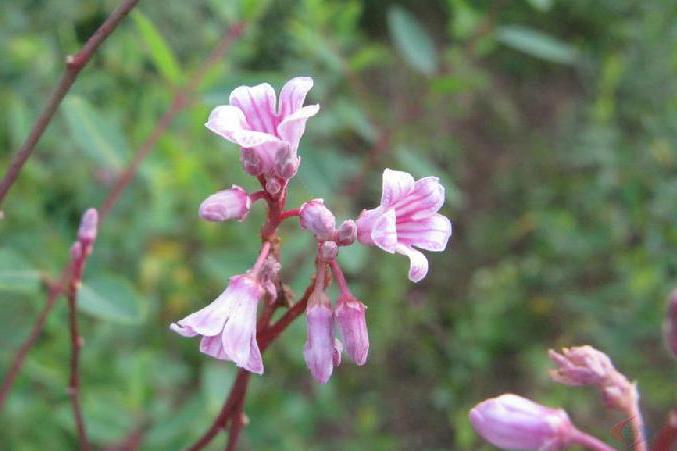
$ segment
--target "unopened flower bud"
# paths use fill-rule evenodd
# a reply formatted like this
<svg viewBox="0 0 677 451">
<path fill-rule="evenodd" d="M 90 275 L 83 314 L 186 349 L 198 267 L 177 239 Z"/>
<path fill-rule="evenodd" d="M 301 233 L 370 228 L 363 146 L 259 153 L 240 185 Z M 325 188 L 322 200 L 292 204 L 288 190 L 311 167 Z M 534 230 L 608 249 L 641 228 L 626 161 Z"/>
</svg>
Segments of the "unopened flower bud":
<svg viewBox="0 0 677 451">
<path fill-rule="evenodd" d="M 83 215 L 79 226 L 78 233 L 78 240 L 89 243 L 93 242 L 95 239 L 97 234 L 98 216 L 97 210 L 93 208 L 89 208 Z"/>
<path fill-rule="evenodd" d="M 74 242 L 70 249 L 70 251 L 71 259 L 74 261 L 78 260 L 82 258 L 82 243 L 79 241 L 75 241 L 77 242 Z"/>
<path fill-rule="evenodd" d="M 350 357 L 357 365 L 361 365 L 365 364 L 367 359 L 369 346 L 369 341 L 365 315 L 366 307 L 363 303 L 348 294 L 343 294 L 338 297 L 335 313 L 335 317 L 341 332 L 345 345 L 347 353 Z"/>
<path fill-rule="evenodd" d="M 263 161 L 254 149 L 248 148 L 243 148 L 241 154 L 241 161 L 244 171 L 253 176 L 257 176 L 263 174 Z"/>
<path fill-rule="evenodd" d="M 280 192 L 282 189 L 282 185 L 279 180 L 275 177 L 271 177 L 266 180 L 265 189 L 269 194 L 273 196 L 277 196 Z"/>
<path fill-rule="evenodd" d="M 576 430 L 565 411 L 561 409 L 554 409 L 542 406 L 528 399 L 512 394 L 505 394 L 498 397 L 486 400 L 471 409 L 469 416 L 474 430 L 487 441 L 499 448 L 516 449 L 551 450 L 560 449 L 572 441 L 572 436 Z"/>
<path fill-rule="evenodd" d="M 669 350 L 670 350 L 675 358 L 677 358 L 677 288 L 671 294 L 669 301 L 667 313 L 665 321 L 664 331 L 665 333 L 665 340 Z"/>
<path fill-rule="evenodd" d="M 300 164 L 300 158 L 293 152 L 289 146 L 284 146 L 277 150 L 275 156 L 274 169 L 277 175 L 285 179 L 291 179 L 296 173 Z"/>
<path fill-rule="evenodd" d="M 552 350 L 548 351 L 550 358 L 557 367 L 551 370 L 550 374 L 553 380 L 562 384 L 575 386 L 588 385 L 595 386 L 599 391 L 606 405 L 611 408 L 623 410 L 633 403 L 637 394 L 636 386 L 617 370 L 608 356 L 602 352 L 589 345 L 570 348 L 564 348 L 560 354 Z"/>
<path fill-rule="evenodd" d="M 319 251 L 320 258 L 324 261 L 330 261 L 336 258 L 338 252 L 338 248 L 337 244 L 333 241 L 326 241 L 321 244 Z"/>
<path fill-rule="evenodd" d="M 300 209 L 300 219 L 301 227 L 313 233 L 318 240 L 322 241 L 331 240 L 333 234 L 335 229 L 335 218 L 331 211 L 325 206 L 322 199 L 314 199 L 303 204 Z"/>
<path fill-rule="evenodd" d="M 336 231 L 335 235 L 335 239 L 338 245 L 343 246 L 347 246 L 353 244 L 356 239 L 357 235 L 357 226 L 355 220 L 345 220 L 339 227 Z"/>
<path fill-rule="evenodd" d="M 209 221 L 219 222 L 234 219 L 241 221 L 245 219 L 251 207 L 251 201 L 246 191 L 237 185 L 233 185 L 231 189 L 223 190 L 211 195 L 202 202 L 199 209 L 199 213 L 202 218 Z"/>
<path fill-rule="evenodd" d="M 304 358 L 313 377 L 320 383 L 327 383 L 334 369 L 340 362 L 340 350 L 337 346 L 337 341 L 334 336 L 333 325 L 333 314 L 328 297 L 322 290 L 316 290 L 310 297 L 306 311 L 307 325 L 307 339 L 304 349 Z"/>
</svg>

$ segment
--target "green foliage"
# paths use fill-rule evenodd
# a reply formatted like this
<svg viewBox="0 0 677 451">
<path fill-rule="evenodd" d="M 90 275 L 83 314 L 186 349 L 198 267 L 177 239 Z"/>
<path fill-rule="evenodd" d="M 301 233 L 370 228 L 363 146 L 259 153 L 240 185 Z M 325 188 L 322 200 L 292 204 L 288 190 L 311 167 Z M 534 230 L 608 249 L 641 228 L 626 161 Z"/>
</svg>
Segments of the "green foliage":
<svg viewBox="0 0 677 451">
<path fill-rule="evenodd" d="M 589 343 L 607 352 L 620 370 L 639 383 L 647 422 L 654 431 L 677 400 L 674 388 L 677 367 L 660 342 L 665 299 L 677 279 L 677 128 L 677 10 L 667 2 L 529 0 L 520 2 L 435 1 L 364 2 L 336 0 L 229 1 L 185 2 L 169 0 L 157 8 L 143 2 L 103 46 L 79 78 L 2 207 L 0 261 L 0 373 L 4 373 L 44 302 L 47 281 L 56 278 L 67 259 L 81 212 L 99 202 L 169 105 L 177 87 L 185 83 L 231 23 L 246 21 L 246 32 L 207 76 L 196 97 L 171 125 L 105 222 L 86 270 L 81 295 L 83 409 L 96 449 L 120 444 L 141 425 L 141 450 L 183 449 L 201 434 L 216 413 L 235 375 L 234 366 L 199 355 L 197 341 L 172 334 L 167 325 L 210 302 L 222 291 L 229 277 L 252 266 L 264 210 L 257 204 L 244 224 L 213 224 L 198 220 L 197 207 L 206 196 L 233 183 L 255 191 L 256 183 L 241 171 L 237 149 L 203 128 L 209 109 L 224 103 L 233 87 L 267 81 L 278 88 L 291 76 L 308 74 L 316 80 L 308 102 L 321 104 L 321 114 L 309 121 L 300 150 L 302 165 L 292 185 L 288 204 L 295 206 L 311 197 L 323 197 L 341 221 L 377 204 L 383 167 L 440 177 L 448 196 L 443 212 L 452 218 L 455 233 L 446 252 L 429 254 L 432 271 L 416 286 L 406 281 L 407 259 L 358 245 L 341 251 L 340 261 L 356 294 L 367 304 L 371 349 L 366 367 L 343 363 L 326 387 L 313 383 L 303 362 L 304 321 L 297 321 L 265 355 L 266 375 L 252 379 L 246 410 L 250 422 L 243 432 L 242 449 L 319 450 L 484 449 L 467 421 L 467 409 L 480 400 L 509 390 L 567 410 L 576 424 L 617 446 L 608 432 L 614 421 L 589 391 L 558 387 L 547 380 L 547 348 Z M 5 169 L 61 74 L 63 56 L 75 52 L 116 3 L 87 0 L 34 1 L 0 2 L 0 167 Z M 59 299 L 2 412 L 0 439 L 3 450 L 75 449 L 76 439 L 67 393 L 69 345 L 65 299 Z M 284 276 L 298 295 L 312 272 L 311 240 L 291 223 L 282 229 Z M 345 188 L 366 170 L 360 189 L 349 198 Z M 212 449 L 223 449 L 223 436 Z"/>
</svg>

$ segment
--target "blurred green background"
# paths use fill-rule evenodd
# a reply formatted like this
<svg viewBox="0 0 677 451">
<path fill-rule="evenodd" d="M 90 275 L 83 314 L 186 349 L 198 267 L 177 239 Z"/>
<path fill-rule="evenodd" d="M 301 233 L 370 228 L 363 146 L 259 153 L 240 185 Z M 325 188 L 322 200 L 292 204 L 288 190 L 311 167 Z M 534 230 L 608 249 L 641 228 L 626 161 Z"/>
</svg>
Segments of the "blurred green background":
<svg viewBox="0 0 677 451">
<path fill-rule="evenodd" d="M 182 449 L 213 421 L 235 374 L 234 366 L 200 355 L 197 342 L 171 333 L 167 325 L 215 298 L 231 275 L 245 271 L 255 259 L 263 210 L 258 205 L 245 223 L 213 224 L 198 220 L 197 207 L 204 197 L 234 182 L 252 190 L 257 186 L 241 169 L 237 149 L 202 127 L 211 108 L 226 102 L 233 87 L 267 81 L 278 89 L 290 76 L 310 75 L 316 80 L 309 102 L 322 104 L 320 115 L 310 120 L 300 150 L 302 166 L 292 186 L 290 205 L 322 196 L 342 221 L 378 204 L 382 167 L 440 176 L 448 192 L 444 212 L 455 224 L 448 251 L 429 255 L 432 270 L 420 285 L 406 281 L 407 259 L 354 245 L 339 256 L 354 290 L 367 305 L 371 347 L 366 367 L 343 363 L 326 387 L 312 381 L 303 361 L 304 321 L 297 321 L 265 355 L 266 375 L 254 378 L 245 410 L 251 421 L 243 433 L 241 449 L 300 450 L 491 449 L 477 438 L 467 421 L 467 409 L 484 398 L 510 391 L 568 410 L 576 424 L 615 445 L 609 429 L 623 417 L 603 410 L 595 392 L 558 386 L 548 380 L 547 348 L 589 343 L 607 352 L 623 372 L 638 381 L 650 434 L 663 423 L 667 409 L 677 403 L 677 368 L 661 342 L 665 297 L 677 279 L 677 1 L 599 0 L 430 1 L 254 0 L 143 0 L 85 68 L 4 204 L 5 217 L 0 223 L 0 371 L 2 375 L 45 300 L 44 274 L 56 277 L 66 260 L 81 212 L 98 203 L 180 88 L 230 25 L 245 22 L 246 32 L 207 76 L 192 104 L 173 123 L 105 223 L 86 272 L 81 302 L 83 402 L 88 428 L 97 449 L 120 445 L 136 432 L 141 450 Z M 119 2 L 98 0 L 17 0 L 0 2 L 0 164 L 4 171 L 62 72 L 63 57 L 76 50 Z M 73 450 L 77 444 L 66 391 L 69 353 L 65 301 L 60 301 L 19 377 L 0 421 L 0 448 L 16 450 Z M 289 225 L 283 229 L 285 277 L 299 293 L 311 274 L 310 238 Z M 225 433 L 209 449 L 224 447 Z"/>
</svg>

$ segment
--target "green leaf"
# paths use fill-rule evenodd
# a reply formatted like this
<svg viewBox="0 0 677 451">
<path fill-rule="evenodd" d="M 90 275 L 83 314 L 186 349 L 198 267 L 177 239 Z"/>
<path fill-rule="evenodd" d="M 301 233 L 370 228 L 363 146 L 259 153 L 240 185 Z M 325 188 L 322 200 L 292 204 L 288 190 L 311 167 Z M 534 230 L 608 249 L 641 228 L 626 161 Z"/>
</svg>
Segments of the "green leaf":
<svg viewBox="0 0 677 451">
<path fill-rule="evenodd" d="M 425 29 L 415 17 L 401 7 L 396 6 L 388 9 L 388 25 L 392 40 L 406 62 L 415 69 L 427 75 L 434 73 L 437 69 L 438 63 L 438 55 L 433 40 Z"/>
<path fill-rule="evenodd" d="M 562 64 L 572 64 L 577 60 L 578 52 L 576 48 L 556 38 L 541 32 L 526 27 L 518 26 L 503 26 L 496 29 L 496 37 L 498 41 L 510 47 L 523 52 L 540 59 Z"/>
<path fill-rule="evenodd" d="M 78 305 L 82 311 L 100 319 L 125 324 L 137 324 L 143 321 L 145 311 L 143 300 L 130 283 L 123 279 L 112 275 L 105 275 L 90 280 L 83 284 L 79 291 L 78 298 Z"/>
<path fill-rule="evenodd" d="M 12 291 L 29 292 L 38 290 L 40 281 L 40 272 L 24 259 L 14 252 L 8 249 L 0 249 L 0 290 L 5 291 Z"/>
<path fill-rule="evenodd" d="M 103 118 L 85 99 L 71 94 L 63 101 L 63 110 L 69 130 L 73 140 L 83 152 L 95 160 L 104 168 L 116 170 L 122 167 L 124 154 L 127 153 L 128 146 L 119 128 L 111 120 Z"/>
<path fill-rule="evenodd" d="M 132 17 L 149 51 L 154 64 L 158 70 L 166 80 L 175 85 L 179 85 L 183 77 L 182 72 L 172 51 L 159 31 L 153 23 L 148 18 L 138 11 L 133 11 Z"/>
</svg>

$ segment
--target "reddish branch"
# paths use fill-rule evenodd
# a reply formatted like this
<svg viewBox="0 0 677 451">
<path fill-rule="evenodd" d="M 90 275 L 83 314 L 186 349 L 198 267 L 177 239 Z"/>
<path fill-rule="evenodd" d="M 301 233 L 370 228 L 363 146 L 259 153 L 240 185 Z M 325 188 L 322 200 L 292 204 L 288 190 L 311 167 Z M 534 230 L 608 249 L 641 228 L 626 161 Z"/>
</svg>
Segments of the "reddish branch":
<svg viewBox="0 0 677 451">
<path fill-rule="evenodd" d="M 65 71 L 59 83 L 51 95 L 26 140 L 15 155 L 6 174 L 0 183 L 0 205 L 17 178 L 22 168 L 34 150 L 36 145 L 51 121 L 61 102 L 72 86 L 81 71 L 88 63 L 98 48 L 117 27 L 129 12 L 140 0 L 124 0 L 108 17 L 77 53 L 66 58 L 66 66 Z"/>
<path fill-rule="evenodd" d="M 99 210 L 99 225 L 115 204 L 124 190 L 134 178 L 142 161 L 153 149 L 156 142 L 167 129 L 176 115 L 188 105 L 190 97 L 201 83 L 209 69 L 223 57 L 235 39 L 242 35 L 244 24 L 240 23 L 231 26 L 223 36 L 215 48 L 196 71 L 187 85 L 176 94 L 167 113 L 162 116 L 156 126 L 148 137 L 137 150 L 133 159 L 114 184 Z M 47 318 L 57 300 L 69 287 L 71 269 L 69 264 L 57 282 L 51 286 L 44 306 L 32 328 L 30 335 L 21 346 L 16 354 L 0 388 L 0 412 L 3 407 L 7 397 L 30 349 L 34 346 L 43 330 Z M 103 39 L 115 28 L 123 16 L 117 17 L 113 25 L 102 26 L 92 37 L 70 64 L 84 66 Z M 127 1 L 110 16 L 112 17 L 121 10 L 123 6 L 131 4 L 130 9 L 136 2 Z M 43 131 L 51 118 L 50 114 L 44 121 Z M 95 48 L 91 43 L 95 36 L 99 36 Z M 0 185 L 4 186 L 10 175 L 9 172 Z M 101 30 L 105 31 L 105 35 L 97 35 Z M 35 145 L 34 142 L 28 152 L 29 155 Z M 0 196 L 1 203 L 6 190 Z M 11 186 L 12 180 L 7 185 L 7 189 Z M 12 178 L 17 178 L 15 173 Z"/>
<path fill-rule="evenodd" d="M 667 423 L 661 428 L 651 448 L 652 451 L 669 451 L 673 449 L 673 445 L 677 442 L 677 410 L 672 410 L 669 415 Z"/>
<path fill-rule="evenodd" d="M 61 280 L 66 280 L 71 267 L 67 267 L 61 277 L 59 282 L 51 284 L 44 307 L 39 314 L 34 324 L 28 337 L 18 350 L 0 388 L 0 411 L 2 410 L 8 395 L 29 351 L 36 343 L 43 329 L 48 316 L 55 304 L 63 289 Z"/>
</svg>

